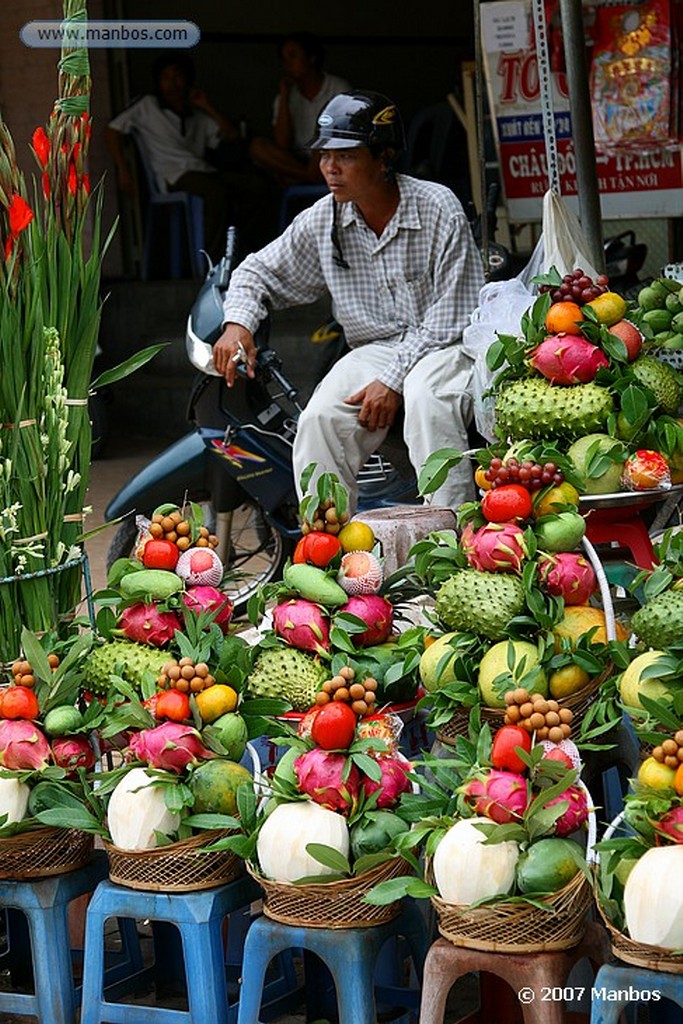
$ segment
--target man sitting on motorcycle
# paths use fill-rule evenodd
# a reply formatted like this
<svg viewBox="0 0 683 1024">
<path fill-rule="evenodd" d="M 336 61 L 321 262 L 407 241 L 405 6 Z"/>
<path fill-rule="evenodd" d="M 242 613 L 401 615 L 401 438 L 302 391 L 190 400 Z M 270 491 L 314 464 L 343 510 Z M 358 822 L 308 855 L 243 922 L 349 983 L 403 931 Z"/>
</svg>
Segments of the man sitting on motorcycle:
<svg viewBox="0 0 683 1024">
<path fill-rule="evenodd" d="M 405 142 L 400 113 L 388 97 L 367 90 L 336 95 L 322 110 L 311 148 L 320 150 L 320 168 L 331 193 L 300 214 L 278 239 L 246 258 L 233 274 L 224 301 L 224 329 L 213 350 L 214 365 L 232 387 L 238 362 L 246 363 L 247 373 L 253 377 L 256 355 L 253 335 L 268 310 L 309 303 L 330 292 L 335 318 L 342 325 L 350 351 L 333 366 L 315 391 L 300 418 L 293 454 L 295 481 L 309 463 L 317 463 L 317 472 L 335 472 L 349 491 L 351 509 L 355 509 L 357 494 L 356 476 L 368 457 L 381 446 L 403 403 L 404 435 L 412 464 L 418 472 L 430 452 L 449 446 L 467 449 L 467 426 L 472 416 L 472 361 L 462 348 L 461 337 L 483 285 L 482 263 L 460 202 L 447 187 L 395 173 L 394 163 Z M 472 496 L 470 467 L 461 464 L 431 496 L 431 503 L 455 506 Z"/>
</svg>

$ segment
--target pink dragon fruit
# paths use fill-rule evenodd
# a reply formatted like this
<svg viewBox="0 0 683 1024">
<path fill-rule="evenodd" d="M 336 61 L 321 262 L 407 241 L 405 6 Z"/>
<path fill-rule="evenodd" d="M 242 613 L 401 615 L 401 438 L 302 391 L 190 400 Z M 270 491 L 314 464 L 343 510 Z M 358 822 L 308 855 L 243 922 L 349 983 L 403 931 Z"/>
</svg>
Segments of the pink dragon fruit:
<svg viewBox="0 0 683 1024">
<path fill-rule="evenodd" d="M 658 833 L 666 837 L 676 844 L 683 844 L 683 806 L 678 805 L 672 808 L 656 822 L 655 826 Z"/>
<path fill-rule="evenodd" d="M 465 793 L 477 814 L 483 815 L 500 824 L 512 822 L 520 819 L 529 804 L 530 794 L 528 782 L 522 775 L 504 770 L 492 769 L 484 776 L 470 780 L 465 787 Z"/>
<path fill-rule="evenodd" d="M 329 618 L 317 603 L 301 598 L 296 598 L 279 603 L 272 611 L 274 631 L 289 644 L 294 647 L 320 654 L 329 650 Z"/>
<path fill-rule="evenodd" d="M 228 632 L 233 612 L 233 606 L 228 596 L 215 587 L 206 585 L 190 586 L 182 595 L 182 600 L 197 616 L 203 611 L 210 611 L 214 617 L 213 621 L 218 625 L 224 634 Z"/>
<path fill-rule="evenodd" d="M 351 597 L 346 603 L 338 609 L 339 613 L 350 614 L 362 620 L 368 626 L 364 632 L 352 634 L 353 643 L 358 647 L 367 647 L 384 643 L 390 636 L 393 624 L 393 606 L 389 600 L 377 594 L 365 594 Z"/>
<path fill-rule="evenodd" d="M 50 760 L 50 747 L 46 738 L 33 722 L 21 719 L 0 721 L 0 763 L 4 768 L 11 769 L 42 770 L 47 766 Z"/>
<path fill-rule="evenodd" d="M 578 335 L 561 334 L 549 336 L 537 346 L 531 355 L 530 365 L 553 384 L 566 386 L 593 381 L 599 369 L 608 365 L 607 358 L 600 348 Z"/>
<path fill-rule="evenodd" d="M 137 643 L 158 647 L 163 647 L 173 640 L 176 630 L 182 630 L 182 624 L 177 614 L 173 611 L 162 611 L 154 604 L 137 603 L 124 609 L 118 621 L 118 629 L 126 638 Z"/>
<path fill-rule="evenodd" d="M 71 774 L 75 775 L 78 768 L 83 768 L 87 771 L 95 766 L 96 760 L 95 753 L 87 737 L 83 735 L 59 737 L 52 741 L 52 754 L 56 765 L 66 770 Z"/>
<path fill-rule="evenodd" d="M 543 808 L 549 808 L 563 801 L 567 801 L 569 805 L 567 809 L 555 823 L 555 834 L 559 837 L 566 837 L 581 827 L 588 818 L 588 803 L 585 791 L 577 786 L 570 786 L 564 793 L 545 804 Z"/>
<path fill-rule="evenodd" d="M 130 759 L 142 761 L 151 767 L 181 774 L 188 765 L 195 764 L 216 756 L 203 745 L 199 732 L 189 725 L 167 721 L 153 728 L 140 731 L 132 736 L 129 745 Z"/>
<path fill-rule="evenodd" d="M 464 529 L 461 539 L 461 545 L 472 568 L 483 571 L 521 572 L 522 565 L 528 553 L 524 538 L 524 530 L 513 523 L 487 523 L 475 532 Z"/>
<path fill-rule="evenodd" d="M 381 769 L 381 780 L 378 782 L 366 776 L 361 780 L 366 797 L 379 790 L 379 794 L 376 805 L 378 809 L 391 808 L 397 804 L 401 793 L 411 790 L 411 783 L 407 773 L 411 771 L 411 765 L 403 758 L 389 755 L 375 758 Z"/>
<path fill-rule="evenodd" d="M 326 751 L 317 747 L 298 756 L 293 765 L 300 790 L 314 801 L 332 810 L 347 814 L 358 797 L 361 782 L 360 773 L 353 764 L 347 778 L 343 778 L 347 758 L 343 754 Z"/>
<path fill-rule="evenodd" d="M 598 586 L 596 575 L 590 563 L 580 554 L 565 552 L 552 555 L 543 555 L 539 560 L 540 581 L 543 588 L 552 595 L 562 597 L 567 605 L 585 605 Z"/>
</svg>

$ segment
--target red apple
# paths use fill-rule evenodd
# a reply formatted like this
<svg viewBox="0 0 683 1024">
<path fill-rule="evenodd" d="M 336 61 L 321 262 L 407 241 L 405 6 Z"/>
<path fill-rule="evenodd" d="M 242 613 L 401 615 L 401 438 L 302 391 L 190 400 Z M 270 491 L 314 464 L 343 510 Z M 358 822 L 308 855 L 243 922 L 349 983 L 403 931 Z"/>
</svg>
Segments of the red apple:
<svg viewBox="0 0 683 1024">
<path fill-rule="evenodd" d="M 629 362 L 633 362 L 640 353 L 643 343 L 643 336 L 636 326 L 628 320 L 622 320 L 608 328 L 609 332 L 620 338 L 626 347 Z"/>
</svg>

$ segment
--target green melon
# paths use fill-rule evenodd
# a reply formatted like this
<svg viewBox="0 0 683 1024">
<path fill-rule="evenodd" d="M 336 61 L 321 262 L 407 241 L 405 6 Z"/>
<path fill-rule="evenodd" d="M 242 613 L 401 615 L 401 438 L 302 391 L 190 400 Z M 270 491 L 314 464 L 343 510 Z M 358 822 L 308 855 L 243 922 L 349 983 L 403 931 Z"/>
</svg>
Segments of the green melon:
<svg viewBox="0 0 683 1024">
<path fill-rule="evenodd" d="M 237 812 L 237 788 L 244 783 L 253 784 L 253 777 L 247 769 L 233 761 L 221 758 L 216 758 L 200 764 L 194 771 L 189 781 L 189 786 L 194 796 L 193 814 L 214 813 L 234 816 Z"/>
<path fill-rule="evenodd" d="M 354 860 L 366 855 L 377 853 L 391 847 L 392 840 L 398 835 L 409 830 L 408 824 L 391 811 L 381 810 L 368 814 L 360 821 L 352 827 L 350 835 L 351 849 Z"/>
<path fill-rule="evenodd" d="M 592 433 L 580 438 L 571 445 L 567 452 L 568 457 L 582 478 L 581 494 L 598 494 L 618 492 L 621 490 L 621 477 L 623 470 L 623 462 L 627 453 L 625 447 L 616 439 L 606 434 Z M 595 445 L 600 453 L 609 451 L 621 457 L 616 461 L 612 461 L 598 477 L 586 475 L 588 451 Z"/>
<path fill-rule="evenodd" d="M 583 848 L 573 840 L 554 837 L 540 840 L 532 845 L 520 857 L 517 865 L 516 883 L 521 893 L 555 893 L 571 881 L 580 869 L 584 854 Z"/>
</svg>

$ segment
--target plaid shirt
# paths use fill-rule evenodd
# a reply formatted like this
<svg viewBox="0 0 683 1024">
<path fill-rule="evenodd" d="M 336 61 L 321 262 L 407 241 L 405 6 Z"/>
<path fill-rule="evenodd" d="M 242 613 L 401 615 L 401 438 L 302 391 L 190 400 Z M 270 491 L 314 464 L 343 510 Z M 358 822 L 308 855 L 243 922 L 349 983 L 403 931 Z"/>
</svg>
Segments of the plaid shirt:
<svg viewBox="0 0 683 1024">
<path fill-rule="evenodd" d="M 309 303 L 330 292 L 334 315 L 343 328 L 349 348 L 380 341 L 391 346 L 386 366 L 378 380 L 395 391 L 402 392 L 404 377 L 421 357 L 458 341 L 476 305 L 483 282 L 482 262 L 460 203 L 450 190 L 441 185 L 398 174 L 399 207 L 378 239 L 351 202 L 337 206 L 338 238 L 348 270 L 334 262 L 339 253 L 332 242 L 333 196 L 326 196 L 298 215 L 280 237 L 249 257 L 234 271 L 224 302 L 224 322 L 239 323 L 253 334 L 268 310 Z"/>
</svg>

